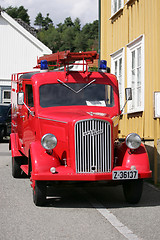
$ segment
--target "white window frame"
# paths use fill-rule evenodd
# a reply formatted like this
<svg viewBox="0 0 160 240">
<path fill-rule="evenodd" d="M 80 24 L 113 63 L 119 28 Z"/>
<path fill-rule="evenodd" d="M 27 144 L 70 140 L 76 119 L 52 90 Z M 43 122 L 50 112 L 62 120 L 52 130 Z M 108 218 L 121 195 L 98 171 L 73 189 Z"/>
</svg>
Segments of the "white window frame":
<svg viewBox="0 0 160 240">
<path fill-rule="evenodd" d="M 118 11 L 124 7 L 124 0 L 111 0 L 111 14 L 112 16 L 118 12 Z M 120 7 L 119 5 L 120 3 Z"/>
<path fill-rule="evenodd" d="M 132 88 L 133 85 L 132 76 L 133 69 L 132 64 L 132 53 L 135 52 L 135 92 L 133 92 L 132 97 L 132 101 L 128 101 L 127 108 L 127 112 L 129 113 L 140 112 L 144 111 L 144 84 L 145 66 L 144 61 L 145 63 L 144 50 L 144 35 L 141 35 L 133 41 L 127 45 L 127 87 Z M 138 69 L 140 68 L 141 77 L 140 80 L 140 87 L 141 95 L 140 102 L 138 102 L 138 86 L 137 77 Z M 138 52 L 138 49 L 141 49 L 141 63 L 138 67 L 138 60 L 137 56 Z"/>
<path fill-rule="evenodd" d="M 119 74 L 120 76 L 119 69 L 120 59 L 122 59 L 122 63 L 121 76 L 121 87 L 119 87 L 120 103 L 120 108 L 121 110 L 124 105 L 125 99 L 125 48 L 122 48 L 110 55 L 111 57 L 111 73 L 115 75 L 116 75 L 117 79 L 118 79 Z M 115 71 L 115 65 L 116 61 L 118 63 L 117 68 L 117 74 Z M 121 88 L 121 93 L 120 91 Z"/>
<path fill-rule="evenodd" d="M 11 98 L 4 98 L 5 92 L 10 92 L 11 95 L 11 90 L 3 90 L 2 93 L 2 103 L 11 103 Z"/>
</svg>

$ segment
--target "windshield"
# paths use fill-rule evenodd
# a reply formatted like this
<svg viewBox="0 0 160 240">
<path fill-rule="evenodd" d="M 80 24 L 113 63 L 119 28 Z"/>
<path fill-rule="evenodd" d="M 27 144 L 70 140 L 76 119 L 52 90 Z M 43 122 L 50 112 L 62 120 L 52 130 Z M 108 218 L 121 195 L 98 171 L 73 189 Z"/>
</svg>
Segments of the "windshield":
<svg viewBox="0 0 160 240">
<path fill-rule="evenodd" d="M 40 86 L 40 106 L 44 108 L 48 107 L 57 106 L 64 106 L 81 105 L 94 106 L 111 107 L 114 105 L 113 90 L 112 86 L 108 85 L 101 84 L 97 84 L 93 83 L 88 85 L 89 84 L 77 83 L 66 83 L 67 87 L 60 83 L 56 83 L 58 84 L 47 84 Z"/>
</svg>

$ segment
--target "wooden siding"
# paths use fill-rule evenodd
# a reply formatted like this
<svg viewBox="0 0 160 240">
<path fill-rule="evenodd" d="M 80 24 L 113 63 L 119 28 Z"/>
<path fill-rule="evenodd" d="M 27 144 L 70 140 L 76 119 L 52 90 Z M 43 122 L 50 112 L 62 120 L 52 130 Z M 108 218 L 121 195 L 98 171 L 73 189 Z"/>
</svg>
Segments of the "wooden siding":
<svg viewBox="0 0 160 240">
<path fill-rule="evenodd" d="M 26 30 L 7 14 L 5 12 L 1 12 L 0 19 L 0 51 L 1 55 L 0 60 L 0 75 L 1 85 L 3 85 L 3 81 L 11 79 L 11 74 L 16 72 L 29 71 L 33 70 L 33 67 L 37 65 L 37 57 L 43 56 L 45 54 L 50 54 L 52 53 L 50 49 L 43 44 L 36 38 L 30 33 Z"/>
<path fill-rule="evenodd" d="M 101 0 L 101 59 L 106 59 L 110 68 L 111 66 L 111 57 L 110 55 L 123 47 L 125 48 L 125 87 L 127 87 L 127 45 L 141 35 L 144 35 L 145 61 L 145 65 L 144 100 L 144 111 L 139 113 L 127 114 L 127 106 L 125 109 L 125 113 L 122 118 L 120 122 L 120 128 L 121 132 L 119 137 L 125 137 L 128 133 L 133 132 L 137 132 L 142 138 L 147 139 L 154 139 L 154 128 L 153 107 L 153 97 L 154 91 L 160 91 L 160 70 L 159 72 L 160 64 L 160 30 L 159 26 L 160 18 L 160 0 L 131 0 L 129 1 L 125 0 L 123 10 L 119 11 L 115 16 L 111 17 L 111 0 Z M 158 118 L 157 122 L 158 138 L 160 138 L 160 121 Z"/>
</svg>

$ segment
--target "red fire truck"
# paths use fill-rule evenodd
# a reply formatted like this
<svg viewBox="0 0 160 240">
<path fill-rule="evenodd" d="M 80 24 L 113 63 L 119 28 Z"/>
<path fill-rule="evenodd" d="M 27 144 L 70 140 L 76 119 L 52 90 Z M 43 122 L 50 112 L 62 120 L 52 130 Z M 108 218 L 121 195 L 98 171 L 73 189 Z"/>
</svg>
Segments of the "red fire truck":
<svg viewBox="0 0 160 240">
<path fill-rule="evenodd" d="M 69 51 L 48 55 L 38 59 L 38 66 L 41 65 L 41 68 L 31 72 L 14 74 L 12 76 L 11 86 L 12 90 L 12 132 L 10 138 L 10 149 L 12 153 L 12 174 L 14 178 L 19 178 L 25 175 L 29 176 L 33 190 L 33 200 L 36 206 L 41 206 L 45 204 L 47 196 L 47 189 L 49 185 L 59 181 L 78 182 L 95 182 L 108 181 L 123 185 L 124 196 L 129 203 L 137 203 L 141 197 L 143 186 L 143 179 L 152 177 L 147 153 L 139 135 L 135 133 L 129 133 L 124 142 L 118 141 L 118 121 L 121 113 L 119 101 L 118 82 L 115 76 L 106 72 L 106 61 L 102 61 L 100 65 L 100 70 L 96 72 L 89 71 L 88 67 L 88 63 L 99 57 L 95 51 L 90 52 L 72 53 Z M 54 70 L 48 70 L 47 62 L 54 63 L 56 60 L 58 68 Z M 77 59 L 82 61 L 75 64 L 81 65 L 81 71 L 74 71 L 74 63 Z M 126 89 L 127 100 L 131 100 L 131 89 Z"/>
</svg>

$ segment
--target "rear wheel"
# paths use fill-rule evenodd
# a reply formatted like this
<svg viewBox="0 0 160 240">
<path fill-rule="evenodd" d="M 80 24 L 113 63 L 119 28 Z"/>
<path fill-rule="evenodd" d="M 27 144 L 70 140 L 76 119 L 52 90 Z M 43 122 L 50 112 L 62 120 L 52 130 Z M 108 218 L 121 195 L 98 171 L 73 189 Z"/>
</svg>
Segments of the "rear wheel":
<svg viewBox="0 0 160 240">
<path fill-rule="evenodd" d="M 123 190 L 125 198 L 128 203 L 135 204 L 139 202 L 140 201 L 143 189 L 143 179 L 139 179 L 137 180 L 130 180 L 123 183 Z"/>
<path fill-rule="evenodd" d="M 22 176 L 22 170 L 21 170 L 19 162 L 17 157 L 12 157 L 12 176 L 15 178 L 21 178 Z"/>
<path fill-rule="evenodd" d="M 45 204 L 46 198 L 46 183 L 42 181 L 35 181 L 35 189 L 33 189 L 33 200 L 36 206 L 43 206 Z"/>
</svg>

